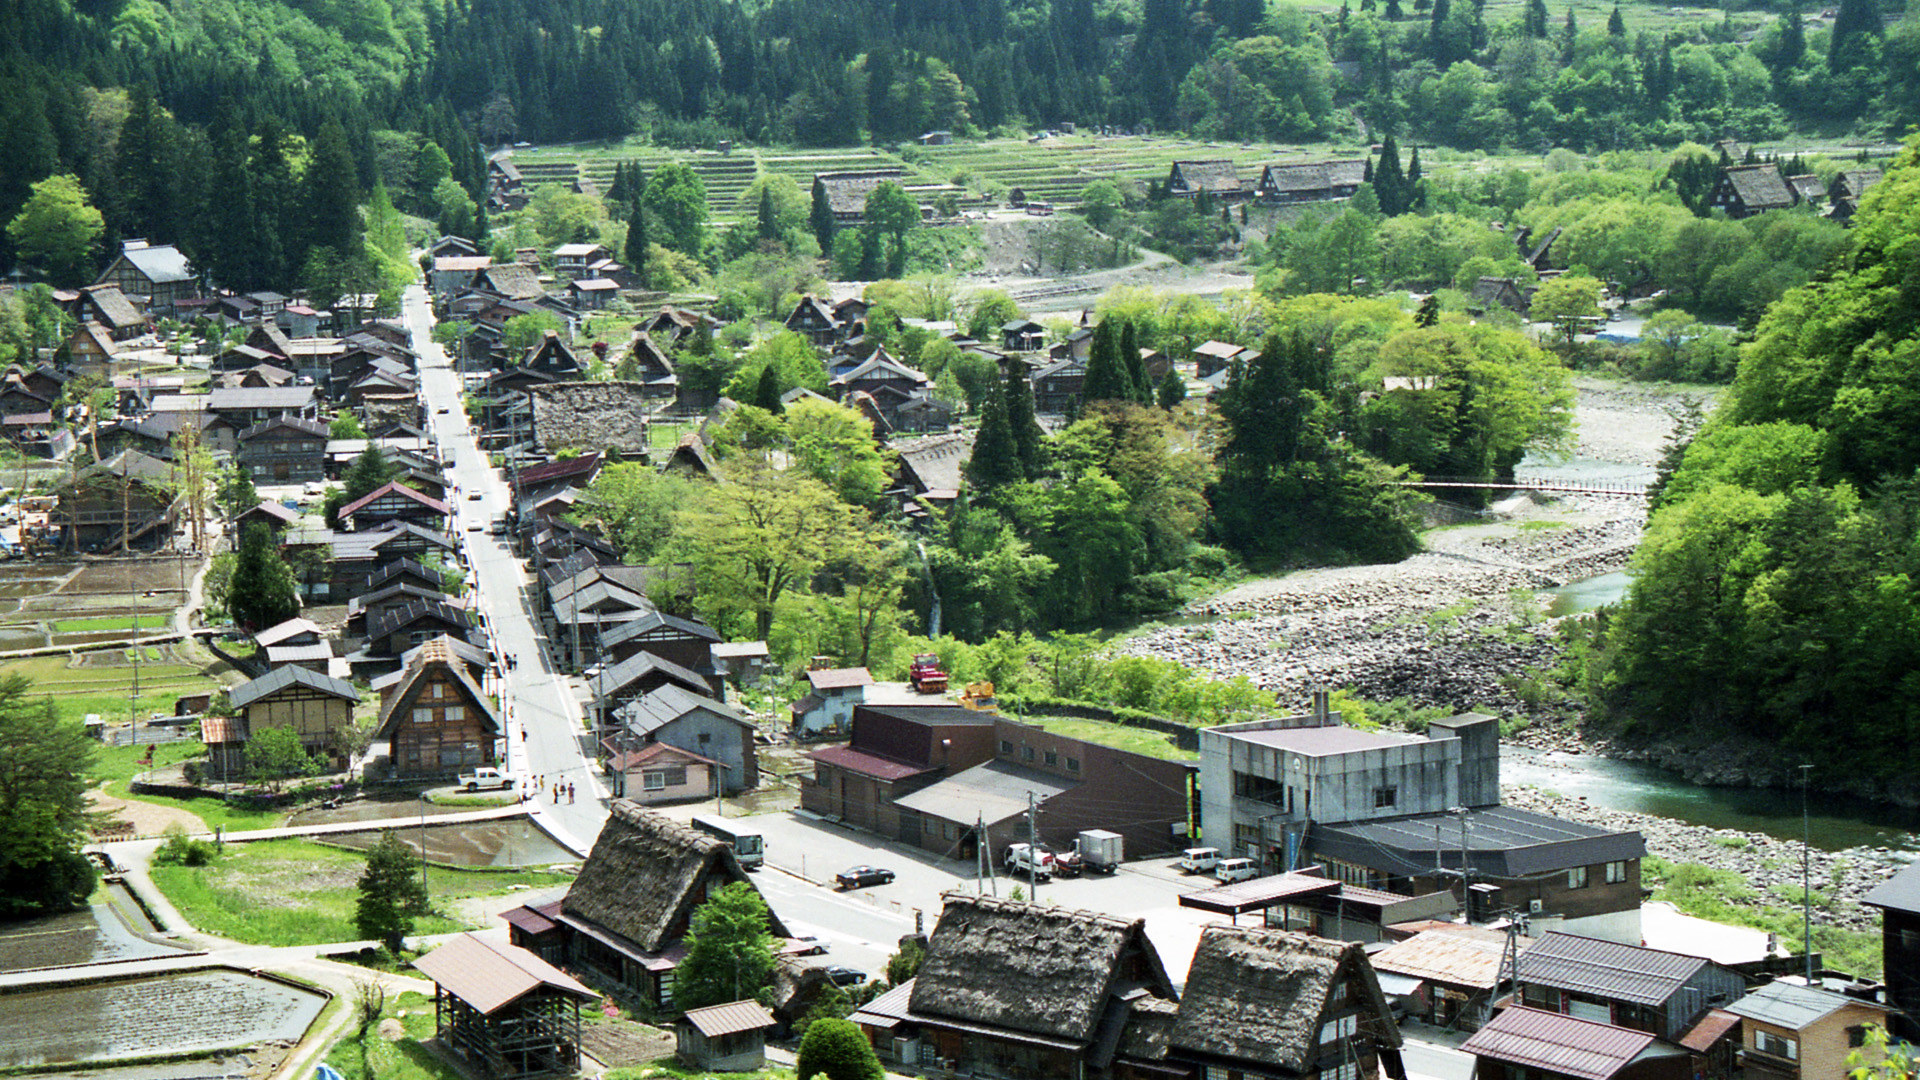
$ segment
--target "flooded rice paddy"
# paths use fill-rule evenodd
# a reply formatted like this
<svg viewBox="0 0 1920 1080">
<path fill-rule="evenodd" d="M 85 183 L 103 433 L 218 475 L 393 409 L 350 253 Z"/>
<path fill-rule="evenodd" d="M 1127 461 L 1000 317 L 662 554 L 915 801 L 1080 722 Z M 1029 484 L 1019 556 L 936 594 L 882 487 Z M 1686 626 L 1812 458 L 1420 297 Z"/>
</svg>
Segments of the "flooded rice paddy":
<svg viewBox="0 0 1920 1080">
<path fill-rule="evenodd" d="M 327 999 L 319 993 L 233 971 L 211 970 L 165 976 L 133 979 L 0 995 L 0 1067 L 12 1068 L 60 1063 L 110 1060 L 140 1055 L 177 1054 L 300 1038 L 319 1015 Z"/>
</svg>

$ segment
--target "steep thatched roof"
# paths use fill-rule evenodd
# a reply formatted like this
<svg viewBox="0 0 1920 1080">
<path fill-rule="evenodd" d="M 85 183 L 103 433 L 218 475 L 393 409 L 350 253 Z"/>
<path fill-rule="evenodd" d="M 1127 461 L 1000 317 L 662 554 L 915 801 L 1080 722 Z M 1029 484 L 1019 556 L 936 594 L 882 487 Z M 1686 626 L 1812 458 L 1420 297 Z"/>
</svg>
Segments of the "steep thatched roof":
<svg viewBox="0 0 1920 1080">
<path fill-rule="evenodd" d="M 1791 192 L 1775 164 L 1765 164 L 1727 167 L 1724 171 L 1725 179 L 1747 210 L 1754 212 L 1789 207 L 1793 201 Z"/>
<path fill-rule="evenodd" d="M 683 933 L 688 919 L 708 893 L 734 881 L 751 882 L 726 843 L 623 799 L 612 802 L 611 812 L 562 907 L 563 914 L 590 921 L 630 941 L 642 952 L 657 953 Z M 790 936 L 776 914 L 769 912 L 770 931 L 778 937 Z"/>
<path fill-rule="evenodd" d="M 1129 1002 L 1130 1014 L 1118 1047 L 1118 1056 L 1153 1061 L 1164 1059 L 1178 1016 L 1178 1006 L 1175 1002 L 1143 994 Z"/>
<path fill-rule="evenodd" d="M 1228 194 L 1242 190 L 1242 182 L 1235 163 L 1227 159 L 1179 160 L 1171 164 L 1167 184 L 1168 191 L 1194 193 L 1205 191 L 1216 194 Z"/>
<path fill-rule="evenodd" d="M 1258 1062 L 1300 1073 L 1310 1072 L 1319 1044 L 1319 1026 L 1336 980 L 1348 979 L 1348 992 L 1363 1008 L 1360 1026 L 1388 1046 L 1399 1046 L 1399 1039 L 1373 971 L 1359 943 L 1338 942 L 1306 935 L 1258 928 L 1215 925 L 1205 928 L 1190 969 L 1170 1043 L 1175 1050 Z M 1369 1016 L 1387 1018 L 1384 1024 L 1368 1025 Z"/>
<path fill-rule="evenodd" d="M 945 908 L 931 938 L 910 999 L 913 1014 L 931 1021 L 950 1020 L 1085 1045 L 1093 1042 L 1113 996 L 1142 986 L 1167 999 L 1176 996 L 1156 950 L 1144 933 L 1144 920 L 955 893 L 945 894 Z"/>
<path fill-rule="evenodd" d="M 647 409 L 650 404 L 643 383 L 608 381 L 563 381 L 528 388 L 533 402 L 535 440 L 550 453 L 566 448 L 614 451 L 626 456 L 644 459 L 649 447 Z"/>
<path fill-rule="evenodd" d="M 870 170 L 816 173 L 814 179 L 815 188 L 824 190 L 825 198 L 834 214 L 841 215 L 864 215 L 867 199 L 874 189 L 886 182 L 905 183 L 905 171 L 899 168 L 883 168 Z"/>
</svg>

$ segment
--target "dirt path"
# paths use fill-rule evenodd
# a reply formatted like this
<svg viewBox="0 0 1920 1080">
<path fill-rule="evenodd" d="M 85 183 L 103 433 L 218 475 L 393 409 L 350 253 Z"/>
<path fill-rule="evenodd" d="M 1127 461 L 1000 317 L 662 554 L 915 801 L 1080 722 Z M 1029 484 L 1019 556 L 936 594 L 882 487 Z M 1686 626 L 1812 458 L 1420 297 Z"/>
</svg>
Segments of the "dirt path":
<svg viewBox="0 0 1920 1080">
<path fill-rule="evenodd" d="M 94 810 L 112 814 L 115 819 L 132 823 L 135 836 L 152 836 L 160 834 L 171 825 L 179 823 L 191 836 L 209 833 L 209 828 L 199 816 L 181 809 L 125 799 L 106 794 L 101 788 L 87 791 L 87 798 Z"/>
</svg>

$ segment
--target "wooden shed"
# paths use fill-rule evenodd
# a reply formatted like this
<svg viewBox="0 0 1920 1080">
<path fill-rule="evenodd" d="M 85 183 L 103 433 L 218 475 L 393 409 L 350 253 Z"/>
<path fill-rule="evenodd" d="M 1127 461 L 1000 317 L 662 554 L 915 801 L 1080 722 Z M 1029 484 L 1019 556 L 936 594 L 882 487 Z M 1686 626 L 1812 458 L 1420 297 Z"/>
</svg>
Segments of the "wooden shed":
<svg viewBox="0 0 1920 1080">
<path fill-rule="evenodd" d="M 756 1001 L 749 999 L 688 1010 L 676 1024 L 677 1054 L 682 1062 L 692 1068 L 724 1072 L 749 1072 L 761 1069 L 765 1063 L 765 1042 L 767 1030 L 775 1024 L 774 1017 Z"/>
<path fill-rule="evenodd" d="M 507 1080 L 553 1074 L 570 1075 L 580 1069 L 580 1002 L 596 1000 L 597 995 L 571 977 L 527 950 L 464 933 L 414 962 L 414 966 L 435 983 L 436 1029 L 442 1044 L 490 1077 Z"/>
</svg>

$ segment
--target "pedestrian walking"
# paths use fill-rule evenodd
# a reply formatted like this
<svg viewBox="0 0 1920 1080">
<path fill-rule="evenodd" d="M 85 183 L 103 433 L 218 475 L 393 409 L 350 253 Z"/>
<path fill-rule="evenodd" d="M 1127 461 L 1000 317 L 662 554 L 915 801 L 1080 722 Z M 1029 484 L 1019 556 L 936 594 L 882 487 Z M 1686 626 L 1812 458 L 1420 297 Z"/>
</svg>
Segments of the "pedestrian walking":
<svg viewBox="0 0 1920 1080">
<path fill-rule="evenodd" d="M 572 805 L 575 801 L 575 786 L 572 782 L 567 785 L 568 797 L 568 803 Z"/>
</svg>

